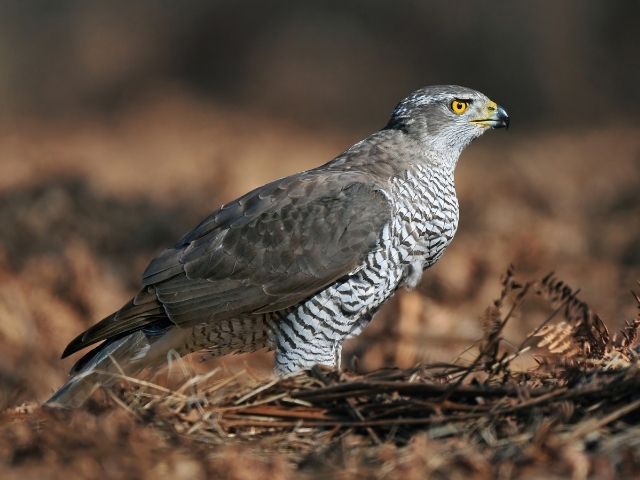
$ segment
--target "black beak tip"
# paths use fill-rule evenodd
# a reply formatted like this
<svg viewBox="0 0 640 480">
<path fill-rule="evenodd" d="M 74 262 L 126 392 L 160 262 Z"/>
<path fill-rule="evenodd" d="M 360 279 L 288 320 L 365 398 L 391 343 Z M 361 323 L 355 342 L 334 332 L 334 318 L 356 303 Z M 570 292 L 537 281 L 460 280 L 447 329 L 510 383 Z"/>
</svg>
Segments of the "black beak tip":
<svg viewBox="0 0 640 480">
<path fill-rule="evenodd" d="M 503 127 L 508 130 L 510 123 L 510 119 L 508 114 L 506 111 L 503 107 L 499 106 L 497 112 L 497 118 L 499 122 L 498 127 L 499 128 L 503 128 Z"/>
</svg>

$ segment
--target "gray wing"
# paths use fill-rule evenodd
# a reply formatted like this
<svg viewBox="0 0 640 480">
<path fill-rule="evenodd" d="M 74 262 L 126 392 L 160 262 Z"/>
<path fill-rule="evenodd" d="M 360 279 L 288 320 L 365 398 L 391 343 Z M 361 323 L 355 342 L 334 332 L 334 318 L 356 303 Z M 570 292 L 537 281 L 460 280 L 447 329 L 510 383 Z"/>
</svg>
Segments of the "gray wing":
<svg viewBox="0 0 640 480">
<path fill-rule="evenodd" d="M 384 225 L 391 220 L 392 208 L 382 188 L 372 176 L 358 172 L 332 172 L 313 170 L 267 184 L 224 206 L 189 233 L 173 248 L 166 250 L 151 262 L 143 275 L 143 290 L 119 311 L 95 325 L 71 343 L 64 354 L 68 354 L 92 343 L 143 328 L 163 317 L 180 326 L 229 318 L 239 315 L 279 310 L 296 304 L 358 268 L 378 242 Z"/>
</svg>

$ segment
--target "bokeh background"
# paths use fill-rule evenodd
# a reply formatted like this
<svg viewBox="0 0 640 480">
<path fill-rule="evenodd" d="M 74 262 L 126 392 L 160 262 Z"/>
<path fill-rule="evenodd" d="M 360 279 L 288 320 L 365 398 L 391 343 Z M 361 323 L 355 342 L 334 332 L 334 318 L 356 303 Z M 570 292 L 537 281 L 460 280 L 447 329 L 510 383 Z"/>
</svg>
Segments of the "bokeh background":
<svg viewBox="0 0 640 480">
<path fill-rule="evenodd" d="M 499 276 L 512 262 L 523 281 L 552 271 L 581 291 L 581 296 L 614 327 L 636 315 L 630 291 L 640 277 L 640 28 L 640 3 L 633 1 L 404 1 L 298 2 L 245 0 L 241 1 L 1 1 L 0 10 L 0 406 L 44 398 L 62 382 L 73 359 L 57 359 L 69 339 L 125 302 L 135 291 L 148 260 L 220 204 L 272 179 L 323 163 L 385 124 L 394 104 L 411 91 L 426 84 L 457 83 L 481 90 L 510 111 L 512 130 L 489 133 L 464 152 L 456 175 L 462 215 L 457 237 L 439 264 L 427 273 L 418 291 L 397 294 L 360 339 L 349 344 L 346 363 L 364 371 L 386 365 L 409 366 L 420 361 L 450 360 L 481 337 L 481 313 L 499 291 Z M 266 369 L 268 353 L 226 359 L 228 367 Z M 534 318 L 516 318 L 513 335 L 529 330 Z M 214 359 L 200 368 L 213 368 Z"/>
</svg>

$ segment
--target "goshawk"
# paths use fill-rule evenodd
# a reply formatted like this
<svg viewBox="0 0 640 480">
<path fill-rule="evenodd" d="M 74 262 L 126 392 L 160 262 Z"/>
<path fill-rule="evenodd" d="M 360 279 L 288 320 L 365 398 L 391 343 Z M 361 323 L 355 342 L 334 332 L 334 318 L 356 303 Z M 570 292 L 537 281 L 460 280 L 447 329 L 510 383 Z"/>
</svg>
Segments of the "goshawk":
<svg viewBox="0 0 640 480">
<path fill-rule="evenodd" d="M 275 373 L 282 375 L 319 364 L 339 366 L 343 341 L 361 332 L 381 305 L 401 286 L 416 287 L 424 270 L 437 261 L 454 236 L 458 222 L 458 205 L 454 184 L 454 170 L 463 148 L 490 128 L 507 127 L 510 121 L 506 111 L 481 93 L 468 88 L 448 85 L 418 89 L 398 104 L 386 126 L 322 166 L 268 183 L 219 208 L 173 246 L 152 260 L 143 275 L 141 290 L 125 306 L 76 337 L 64 351 L 63 358 L 88 346 L 102 342 L 73 365 L 70 378 L 48 402 L 72 406 L 82 403 L 96 382 L 108 382 L 108 371 L 134 374 L 145 367 L 161 364 L 171 350 L 183 355 L 204 349 L 216 356 L 267 348 L 275 350 Z"/>
</svg>

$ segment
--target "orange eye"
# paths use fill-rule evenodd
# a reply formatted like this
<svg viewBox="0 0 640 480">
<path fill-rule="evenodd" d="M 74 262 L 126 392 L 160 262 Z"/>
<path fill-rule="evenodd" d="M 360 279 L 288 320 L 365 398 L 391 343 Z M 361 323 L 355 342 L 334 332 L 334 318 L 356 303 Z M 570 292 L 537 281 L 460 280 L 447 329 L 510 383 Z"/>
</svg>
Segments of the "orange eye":
<svg viewBox="0 0 640 480">
<path fill-rule="evenodd" d="M 455 114 L 460 115 L 464 113 L 467 110 L 468 106 L 468 102 L 463 101 L 459 100 L 453 100 L 451 104 L 451 109 Z"/>
</svg>

